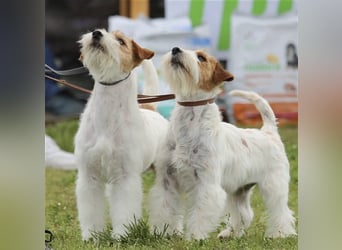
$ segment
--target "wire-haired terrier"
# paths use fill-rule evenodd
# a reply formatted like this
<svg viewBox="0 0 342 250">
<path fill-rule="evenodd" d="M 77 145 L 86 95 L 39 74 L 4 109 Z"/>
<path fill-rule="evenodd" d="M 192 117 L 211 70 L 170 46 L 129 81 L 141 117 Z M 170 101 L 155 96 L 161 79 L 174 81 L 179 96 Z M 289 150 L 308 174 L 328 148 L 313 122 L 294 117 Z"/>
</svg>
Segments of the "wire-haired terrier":
<svg viewBox="0 0 342 250">
<path fill-rule="evenodd" d="M 289 164 L 283 144 L 277 130 L 277 125 L 275 116 L 267 101 L 255 93 L 251 92 L 234 90 L 229 94 L 247 99 L 253 103 L 262 115 L 263 125 L 261 129 L 242 129 L 230 124 L 221 122 L 221 115 L 218 107 L 213 100 L 220 91 L 224 81 L 234 80 L 232 74 L 223 68 L 215 58 L 200 50 L 191 51 L 176 47 L 164 56 L 162 67 L 165 79 L 176 96 L 177 104 L 171 116 L 168 134 L 163 146 L 163 152 L 159 156 L 155 165 L 157 173 L 156 184 L 151 190 L 149 199 L 150 221 L 152 228 L 162 231 L 166 223 L 168 233 L 183 232 L 183 221 L 185 217 L 185 235 L 187 239 L 200 239 L 207 238 L 209 233 L 216 229 L 223 215 L 228 215 L 227 228 L 220 233 L 218 237 L 227 237 L 233 234 L 239 238 L 249 226 L 253 218 L 253 213 L 250 203 L 250 198 L 254 185 L 258 186 L 267 208 L 268 216 L 268 222 L 266 236 L 271 237 L 284 237 L 296 234 L 294 226 L 295 220 L 288 206 L 289 180 Z"/>
<path fill-rule="evenodd" d="M 148 92 L 158 88 L 156 71 L 151 61 L 144 59 L 150 59 L 155 53 L 142 47 L 119 31 L 110 33 L 102 29 L 83 35 L 80 41 L 81 47 L 81 60 L 88 69 L 95 81 L 94 88 L 81 118 L 79 127 L 75 139 L 75 154 L 77 159 L 78 173 L 76 188 L 78 215 L 83 239 L 88 240 L 93 232 L 103 231 L 105 224 L 104 214 L 105 208 L 104 198 L 106 188 L 109 204 L 110 216 L 113 228 L 113 238 L 125 233 L 125 226 L 142 216 L 142 198 L 143 197 L 141 175 L 142 171 L 146 169 L 154 162 L 160 142 L 166 134 L 168 123 L 161 115 L 153 111 L 139 108 L 137 100 L 137 84 L 133 69 L 142 63 L 146 81 L 144 94 L 158 94 Z"/>
</svg>

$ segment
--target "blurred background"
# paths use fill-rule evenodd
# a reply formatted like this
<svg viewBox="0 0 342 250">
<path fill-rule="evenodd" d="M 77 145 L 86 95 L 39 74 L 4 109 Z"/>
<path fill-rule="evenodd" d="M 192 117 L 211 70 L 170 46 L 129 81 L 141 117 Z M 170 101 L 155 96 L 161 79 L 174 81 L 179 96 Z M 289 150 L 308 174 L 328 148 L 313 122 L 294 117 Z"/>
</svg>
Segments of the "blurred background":
<svg viewBox="0 0 342 250">
<path fill-rule="evenodd" d="M 69 69 L 82 66 L 79 60 L 79 47 L 77 43 L 82 34 L 98 28 L 105 28 L 110 31 L 119 29 L 143 46 L 155 51 L 156 55 L 153 60 L 159 72 L 159 61 L 161 56 L 176 46 L 189 49 L 204 49 L 216 57 L 236 78 L 233 82 L 226 85 L 217 101 L 226 122 L 255 125 L 260 123 L 260 116 L 253 106 L 240 99 L 231 98 L 226 94 L 232 89 L 245 89 L 255 91 L 262 95 L 269 101 L 277 116 L 280 124 L 297 124 L 298 118 L 298 58 L 297 49 L 298 9 L 296 0 L 216 0 L 212 1 L 206 0 L 90 0 L 86 1 L 70 0 L 46 0 L 46 63 L 57 69 Z M 58 86 L 52 82 L 46 81 L 46 122 L 53 122 L 61 119 L 77 117 L 84 107 L 88 95 L 65 87 Z M 168 119 L 174 106 L 174 100 L 159 102 L 158 111 Z M 69 80 L 90 89 L 94 86 L 91 77 L 84 75 Z M 161 94 L 171 93 L 160 74 L 161 84 Z M 137 72 L 140 90 L 143 79 L 143 74 L 138 67 Z"/>
</svg>

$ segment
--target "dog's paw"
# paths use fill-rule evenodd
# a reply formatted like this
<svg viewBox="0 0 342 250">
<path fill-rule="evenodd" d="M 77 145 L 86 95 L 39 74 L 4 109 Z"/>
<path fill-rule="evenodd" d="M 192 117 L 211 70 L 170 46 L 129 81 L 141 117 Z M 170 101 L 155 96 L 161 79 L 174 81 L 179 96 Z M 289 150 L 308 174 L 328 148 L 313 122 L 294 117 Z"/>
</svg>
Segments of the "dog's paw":
<svg viewBox="0 0 342 250">
<path fill-rule="evenodd" d="M 185 238 L 187 239 L 185 240 L 203 240 L 207 238 L 208 238 L 208 234 L 206 233 L 196 232 L 192 232 L 194 233 L 187 233 Z"/>
<path fill-rule="evenodd" d="M 93 238 L 91 232 L 87 230 L 86 230 L 82 232 L 82 240 L 85 242 L 89 242 L 93 241 Z"/>
<path fill-rule="evenodd" d="M 245 232 L 243 229 L 234 231 L 235 230 L 230 229 L 226 229 L 222 231 L 218 234 L 217 238 L 223 239 L 224 238 L 232 237 L 234 234 L 234 238 L 235 237 L 239 238 L 243 236 Z"/>
<path fill-rule="evenodd" d="M 288 232 L 277 231 L 275 232 L 266 233 L 265 237 L 266 236 L 268 238 L 279 238 L 294 237 L 298 234 L 297 233 L 292 231 Z"/>
<path fill-rule="evenodd" d="M 119 233 L 117 232 L 113 232 L 112 231 L 111 236 L 114 240 L 120 240 L 121 236 L 125 235 L 124 234 L 124 232 Z"/>
<path fill-rule="evenodd" d="M 231 229 L 226 229 L 222 231 L 218 234 L 217 238 L 220 238 L 221 239 L 230 237 L 232 234 L 232 233 Z"/>
</svg>

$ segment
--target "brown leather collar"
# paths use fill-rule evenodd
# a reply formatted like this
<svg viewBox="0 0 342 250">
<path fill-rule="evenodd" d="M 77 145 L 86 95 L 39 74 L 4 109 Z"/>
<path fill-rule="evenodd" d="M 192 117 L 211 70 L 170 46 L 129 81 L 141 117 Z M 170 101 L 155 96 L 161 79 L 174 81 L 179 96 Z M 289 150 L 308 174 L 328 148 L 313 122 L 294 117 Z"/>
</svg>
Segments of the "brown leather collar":
<svg viewBox="0 0 342 250">
<path fill-rule="evenodd" d="M 215 102 L 215 98 L 212 98 L 203 100 L 195 101 L 177 101 L 178 104 L 182 106 L 191 107 L 196 106 L 200 106 L 214 103 Z"/>
</svg>

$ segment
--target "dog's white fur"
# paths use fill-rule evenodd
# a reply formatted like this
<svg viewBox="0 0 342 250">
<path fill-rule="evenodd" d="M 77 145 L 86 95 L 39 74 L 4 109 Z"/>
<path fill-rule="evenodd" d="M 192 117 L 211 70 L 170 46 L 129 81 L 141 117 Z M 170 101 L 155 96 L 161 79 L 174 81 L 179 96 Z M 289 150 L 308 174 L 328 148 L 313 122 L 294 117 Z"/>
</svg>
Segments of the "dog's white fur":
<svg viewBox="0 0 342 250">
<path fill-rule="evenodd" d="M 95 81 L 94 88 L 80 120 L 80 124 L 75 139 L 75 151 L 78 167 L 78 175 L 76 185 L 76 190 L 78 214 L 83 240 L 87 240 L 91 237 L 91 233 L 102 231 L 105 225 L 105 190 L 106 188 L 113 231 L 113 237 L 117 237 L 125 232 L 125 226 L 135 219 L 140 219 L 142 212 L 142 190 L 141 173 L 149 167 L 154 161 L 162 138 L 166 135 L 168 123 L 163 117 L 156 112 L 139 108 L 137 101 L 137 84 L 133 71 L 127 79 L 113 86 L 103 86 L 98 82 L 113 82 L 125 78 L 137 66 L 142 62 L 145 64 L 145 73 L 155 73 L 152 62 L 145 61 L 153 56 L 153 52 L 143 48 L 120 32 L 109 33 L 103 30 L 99 30 L 103 36 L 95 41 L 91 33 L 84 34 L 80 40 L 81 48 L 81 59 L 83 63 L 89 70 Z M 150 87 L 146 88 L 152 91 L 158 89 L 157 76 L 148 76 Z"/>
<path fill-rule="evenodd" d="M 223 215 L 228 216 L 227 228 L 220 233 L 218 237 L 227 237 L 233 234 L 239 237 L 250 224 L 253 217 L 253 212 L 249 201 L 251 196 L 253 183 L 257 183 L 267 208 L 268 214 L 267 237 L 284 237 L 296 234 L 294 227 L 294 218 L 288 206 L 289 163 L 281 140 L 277 130 L 276 120 L 273 111 L 265 100 L 255 93 L 243 91 L 234 91 L 229 94 L 246 98 L 256 105 L 261 114 L 264 123 L 261 129 L 242 129 L 230 124 L 221 122 L 221 115 L 216 103 L 192 107 L 185 107 L 177 104 L 171 116 L 169 132 L 163 147 L 163 152 L 158 158 L 156 166 L 157 176 L 155 185 L 151 190 L 149 200 L 150 225 L 160 231 L 163 230 L 164 225 L 168 223 L 168 233 L 183 232 L 183 220 L 185 216 L 185 234 L 186 238 L 202 239 L 208 237 L 208 234 L 216 229 Z M 179 53 L 168 53 L 164 56 L 163 71 L 166 80 L 176 95 L 177 101 L 195 101 L 216 96 L 224 80 L 233 80 L 232 75 L 220 67 L 215 59 L 202 51 L 179 50 Z"/>
</svg>

